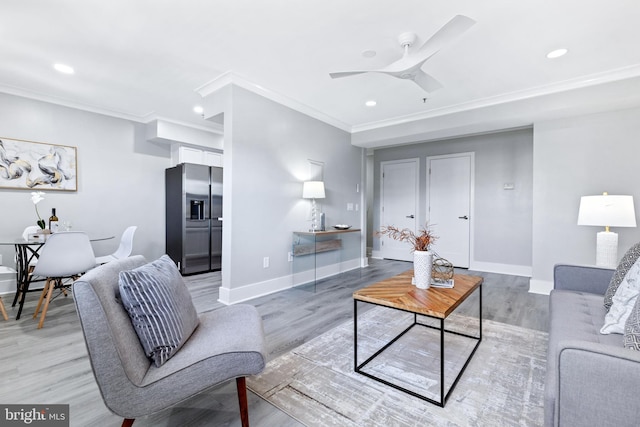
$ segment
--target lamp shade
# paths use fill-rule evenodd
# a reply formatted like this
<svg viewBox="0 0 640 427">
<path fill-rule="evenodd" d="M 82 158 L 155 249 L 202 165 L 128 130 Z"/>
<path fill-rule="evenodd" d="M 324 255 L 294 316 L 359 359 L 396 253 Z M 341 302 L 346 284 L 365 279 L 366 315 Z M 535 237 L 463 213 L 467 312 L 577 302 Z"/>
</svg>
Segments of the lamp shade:
<svg viewBox="0 0 640 427">
<path fill-rule="evenodd" d="M 308 199 L 321 199 L 325 198 L 325 190 L 323 181 L 307 181 L 303 183 L 303 198 Z"/>
<path fill-rule="evenodd" d="M 636 227 L 636 220 L 633 200 L 633 196 L 621 195 L 597 195 L 595 196 L 585 196 L 581 197 L 578 219 L 578 225 L 616 227 Z"/>
</svg>

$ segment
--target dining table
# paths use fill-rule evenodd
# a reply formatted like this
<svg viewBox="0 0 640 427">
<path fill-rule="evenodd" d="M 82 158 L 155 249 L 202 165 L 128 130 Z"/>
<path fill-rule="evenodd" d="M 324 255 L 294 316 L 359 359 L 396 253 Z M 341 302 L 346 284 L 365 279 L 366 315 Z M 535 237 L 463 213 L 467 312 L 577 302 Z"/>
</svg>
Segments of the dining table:
<svg viewBox="0 0 640 427">
<path fill-rule="evenodd" d="M 44 282 L 47 278 L 34 278 L 30 272 L 30 265 L 38 259 L 40 250 L 46 242 L 47 233 L 38 237 L 40 238 L 7 237 L 0 236 L 0 245 L 14 245 L 16 256 L 16 293 L 13 300 L 12 307 L 19 303 L 18 311 L 16 317 L 17 321 L 20 317 L 27 292 L 37 291 L 42 289 L 30 289 L 32 283 L 37 282 Z M 89 238 L 91 242 L 95 242 L 115 239 L 115 235 L 91 235 L 90 233 Z"/>
</svg>

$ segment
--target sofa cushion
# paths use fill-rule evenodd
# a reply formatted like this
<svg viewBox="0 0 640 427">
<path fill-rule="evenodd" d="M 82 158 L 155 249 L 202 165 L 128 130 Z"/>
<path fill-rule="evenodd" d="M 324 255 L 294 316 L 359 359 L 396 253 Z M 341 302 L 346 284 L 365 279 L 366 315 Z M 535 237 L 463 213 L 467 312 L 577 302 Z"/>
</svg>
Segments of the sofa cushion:
<svg viewBox="0 0 640 427">
<path fill-rule="evenodd" d="M 553 290 L 550 295 L 549 306 L 549 326 L 548 363 L 547 375 L 555 375 L 556 361 L 557 356 L 555 353 L 558 347 L 558 342 L 572 340 L 584 341 L 622 347 L 622 341 L 620 335 L 604 335 L 599 333 L 606 311 L 602 305 L 602 296 L 588 293 L 571 291 Z"/>
<path fill-rule="evenodd" d="M 635 350 L 640 351 L 640 298 L 637 298 L 634 306 L 625 324 L 624 337 L 624 344 L 625 348 L 631 349 Z"/>
<path fill-rule="evenodd" d="M 613 334 L 605 335 L 599 333 L 600 328 L 602 327 L 606 311 L 602 303 L 602 295 L 583 292 L 564 290 L 552 290 L 549 299 L 549 335 L 545 392 L 545 425 L 553 425 L 556 392 L 555 388 L 558 384 L 557 371 L 559 342 L 568 341 L 584 341 L 622 348 L 622 341 L 620 335 Z"/>
<path fill-rule="evenodd" d="M 604 305 L 607 311 L 609 310 L 612 304 L 612 300 L 619 286 L 630 269 L 640 257 L 640 242 L 630 248 L 625 254 L 617 267 L 605 293 L 604 300 Z"/>
<path fill-rule="evenodd" d="M 616 333 L 623 334 L 626 321 L 630 314 L 634 306 L 640 290 L 640 258 L 631 267 L 622 281 L 612 299 L 612 304 L 604 319 L 604 324 L 600 332 L 604 334 Z"/>
<path fill-rule="evenodd" d="M 160 367 L 177 352 L 191 335 L 198 325 L 198 317 L 189 292 L 172 260 L 165 254 L 160 259 L 130 271 L 122 271 L 119 275 L 120 296 L 123 304 L 128 313 L 140 341 L 147 356 L 152 359 L 156 367 Z"/>
</svg>

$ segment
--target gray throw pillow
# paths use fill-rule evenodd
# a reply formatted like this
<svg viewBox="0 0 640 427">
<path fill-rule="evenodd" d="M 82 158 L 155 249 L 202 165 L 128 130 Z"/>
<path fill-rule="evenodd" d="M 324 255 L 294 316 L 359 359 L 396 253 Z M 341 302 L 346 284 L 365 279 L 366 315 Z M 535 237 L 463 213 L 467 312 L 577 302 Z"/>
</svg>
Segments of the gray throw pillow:
<svg viewBox="0 0 640 427">
<path fill-rule="evenodd" d="M 137 334 L 147 356 L 151 358 L 156 367 L 160 367 L 181 348 L 196 328 L 198 324 L 198 317 L 189 292 L 175 264 L 166 254 L 157 260 L 130 271 L 123 271 L 119 273 L 119 281 L 120 297 L 123 305 L 127 311 Z"/>
<path fill-rule="evenodd" d="M 626 321 L 624 331 L 624 344 L 625 348 L 631 349 L 635 350 L 640 351 L 640 298 L 638 298 L 629 316 Z"/>
<path fill-rule="evenodd" d="M 607 311 L 609 310 L 613 302 L 613 298 L 620 284 L 630 269 L 640 257 L 640 243 L 637 243 L 626 252 L 616 269 L 604 296 L 604 305 Z"/>
</svg>

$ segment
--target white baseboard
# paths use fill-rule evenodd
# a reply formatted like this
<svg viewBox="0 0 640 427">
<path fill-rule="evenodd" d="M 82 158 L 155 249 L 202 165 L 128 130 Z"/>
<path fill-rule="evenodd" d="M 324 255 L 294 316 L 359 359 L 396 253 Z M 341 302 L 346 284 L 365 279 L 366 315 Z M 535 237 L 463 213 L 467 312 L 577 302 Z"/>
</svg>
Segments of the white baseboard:
<svg viewBox="0 0 640 427">
<path fill-rule="evenodd" d="M 328 278 L 364 266 L 368 266 L 366 259 L 357 258 L 336 264 L 320 267 L 316 271 L 308 270 L 297 273 L 247 285 L 232 289 L 221 287 L 219 291 L 219 302 L 228 305 L 235 304 L 298 286 L 318 280 Z"/>
<path fill-rule="evenodd" d="M 530 283 L 529 292 L 532 293 L 548 295 L 553 288 L 553 281 L 546 281 L 535 279 L 530 279 Z"/>
<path fill-rule="evenodd" d="M 231 289 L 223 287 L 219 288 L 219 297 L 218 301 L 226 305 L 230 305 L 273 293 L 293 287 L 292 286 L 291 277 L 290 275 L 255 283 Z"/>
<path fill-rule="evenodd" d="M 472 261 L 469 269 L 476 271 L 494 273 L 528 277 L 532 276 L 532 266 L 517 265 L 497 263 L 490 263 L 484 262 Z"/>
</svg>

